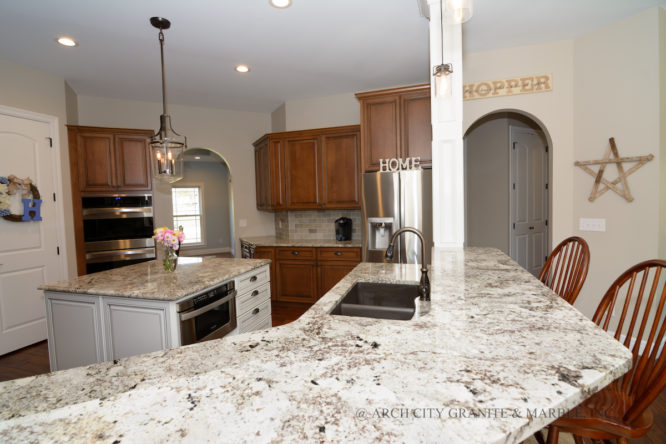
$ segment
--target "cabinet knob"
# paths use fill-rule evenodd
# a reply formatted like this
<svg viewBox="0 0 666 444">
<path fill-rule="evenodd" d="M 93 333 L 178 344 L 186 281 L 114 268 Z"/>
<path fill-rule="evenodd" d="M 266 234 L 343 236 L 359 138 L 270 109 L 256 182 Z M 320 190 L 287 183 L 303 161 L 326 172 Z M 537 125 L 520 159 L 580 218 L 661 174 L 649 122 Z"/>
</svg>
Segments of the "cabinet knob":
<svg viewBox="0 0 666 444">
<path fill-rule="evenodd" d="M 256 276 L 252 276 L 249 281 L 251 282 L 255 282 L 257 280 L 257 276 L 255 275 Z"/>
<path fill-rule="evenodd" d="M 295 250 L 291 252 L 293 253 L 291 254 L 295 255 L 299 255 L 300 253 L 300 252 Z"/>
<path fill-rule="evenodd" d="M 342 252 L 338 251 L 336 251 L 335 254 L 337 256 L 342 256 L 343 254 Z"/>
<path fill-rule="evenodd" d="M 254 290 L 251 295 L 251 297 L 254 297 L 258 295 L 259 293 L 259 291 L 258 290 Z"/>
<path fill-rule="evenodd" d="M 260 311 L 261 310 L 258 307 L 256 308 L 252 311 L 253 316 L 254 315 L 255 315 L 259 313 Z"/>
</svg>

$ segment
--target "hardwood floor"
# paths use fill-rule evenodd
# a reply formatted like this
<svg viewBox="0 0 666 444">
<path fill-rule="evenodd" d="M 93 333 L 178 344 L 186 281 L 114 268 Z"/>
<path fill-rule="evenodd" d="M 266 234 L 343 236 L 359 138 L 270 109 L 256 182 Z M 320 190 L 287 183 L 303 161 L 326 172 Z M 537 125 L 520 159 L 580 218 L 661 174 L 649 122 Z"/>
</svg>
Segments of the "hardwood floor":
<svg viewBox="0 0 666 444">
<path fill-rule="evenodd" d="M 49 372 L 47 341 L 43 341 L 0 357 L 0 382 Z M 631 443 L 646 444 L 662 444 L 666 442 L 666 391 L 663 391 L 651 406 L 654 416 L 654 425 L 650 432 L 644 437 L 634 440 L 630 440 Z M 274 327 L 286 324 L 299 318 L 311 305 L 304 303 L 272 302 L 272 318 Z"/>
</svg>

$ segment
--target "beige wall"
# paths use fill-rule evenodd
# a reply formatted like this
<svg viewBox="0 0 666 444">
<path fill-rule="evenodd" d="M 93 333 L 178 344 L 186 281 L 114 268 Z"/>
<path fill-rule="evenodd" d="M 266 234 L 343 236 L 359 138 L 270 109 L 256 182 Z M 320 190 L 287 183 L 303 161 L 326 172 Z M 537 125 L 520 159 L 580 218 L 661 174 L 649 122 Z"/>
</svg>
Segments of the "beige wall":
<svg viewBox="0 0 666 444">
<path fill-rule="evenodd" d="M 65 242 L 68 270 L 70 276 L 76 276 L 76 264 L 70 178 L 67 133 L 65 125 L 67 121 L 64 79 L 4 60 L 0 60 L 0 104 L 3 105 L 57 117 L 59 126 L 59 145 L 63 191 L 62 201 L 64 209 L 65 229 Z"/>
<path fill-rule="evenodd" d="M 571 235 L 573 228 L 573 207 L 571 201 L 573 193 L 573 170 L 572 165 L 574 161 L 573 140 L 573 68 L 572 63 L 573 41 L 568 40 L 558 42 L 468 54 L 464 56 L 464 83 L 522 76 L 526 75 L 551 73 L 553 77 L 553 91 L 549 92 L 465 101 L 464 106 L 464 132 L 480 118 L 492 112 L 514 110 L 527 115 L 545 129 L 550 137 L 549 164 L 551 181 L 550 220 L 549 220 L 551 244 Z"/>
<path fill-rule="evenodd" d="M 267 235 L 274 235 L 274 215 L 256 210 L 253 142 L 265 133 L 270 132 L 270 114 L 265 114 L 176 105 L 170 105 L 169 110 L 175 130 L 187 136 L 189 148 L 202 147 L 214 151 L 224 158 L 229 165 L 234 193 L 234 239 L 237 251 L 240 251 L 238 238 L 242 236 Z M 131 101 L 85 96 L 78 96 L 79 124 L 86 125 L 150 129 L 157 129 L 161 112 L 161 103 Z M 170 185 L 160 184 L 154 187 L 155 219 L 157 225 L 172 225 Z M 241 227 L 241 220 L 247 221 L 247 227 Z"/>
<path fill-rule="evenodd" d="M 69 125 L 78 125 L 78 97 L 76 93 L 67 82 L 64 82 L 65 88 L 65 93 L 66 115 L 67 121 L 65 122 Z"/>
<path fill-rule="evenodd" d="M 327 127 L 360 124 L 360 105 L 353 92 L 344 94 L 298 100 L 292 100 L 285 102 L 286 112 L 286 130 L 288 131 Z"/>
<path fill-rule="evenodd" d="M 588 277 L 576 304 L 585 314 L 592 313 L 606 290 L 619 274 L 638 262 L 658 256 L 659 223 L 659 134 L 659 18 L 658 8 L 654 8 L 576 39 L 574 47 L 574 143 L 576 160 L 600 159 L 604 154 L 610 137 L 614 137 L 621 156 L 635 156 L 653 153 L 657 157 L 628 178 L 628 183 L 635 199 L 632 203 L 610 191 L 593 202 L 587 201 L 594 179 L 578 168 L 574 169 L 574 234 L 580 235 L 588 241 L 592 253 Z M 577 229 L 578 217 L 606 218 L 606 232 L 582 232 Z M 609 165 L 606 178 L 611 179 L 617 178 L 617 169 Z"/>
<path fill-rule="evenodd" d="M 285 103 L 283 103 L 271 113 L 271 132 L 281 132 L 286 131 L 286 107 Z"/>
<path fill-rule="evenodd" d="M 660 63 L 659 72 L 660 85 L 659 83 L 660 99 L 659 121 L 660 129 L 660 212 L 659 225 L 660 229 L 659 238 L 659 249 L 658 256 L 662 259 L 666 259 L 666 9 L 659 7 L 659 59 Z"/>
</svg>

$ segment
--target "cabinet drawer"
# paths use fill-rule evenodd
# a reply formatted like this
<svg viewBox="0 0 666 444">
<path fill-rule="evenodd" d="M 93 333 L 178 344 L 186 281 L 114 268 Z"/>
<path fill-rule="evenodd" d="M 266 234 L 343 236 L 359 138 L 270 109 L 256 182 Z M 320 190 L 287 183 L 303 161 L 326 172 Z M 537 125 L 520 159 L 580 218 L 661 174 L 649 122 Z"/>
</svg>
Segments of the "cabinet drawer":
<svg viewBox="0 0 666 444">
<path fill-rule="evenodd" d="M 262 303 L 246 313 L 240 316 L 238 320 L 238 324 L 239 332 L 242 333 L 253 330 L 253 327 L 260 323 L 262 321 L 268 316 L 270 319 L 271 308 L 271 304 L 270 300 L 266 300 L 266 301 Z"/>
<path fill-rule="evenodd" d="M 286 248 L 277 248 L 276 255 L 277 259 L 288 260 L 292 259 L 295 260 L 306 260 L 315 259 L 315 248 L 291 247 Z"/>
<path fill-rule="evenodd" d="M 236 304 L 238 316 L 241 316 L 256 306 L 270 299 L 270 283 L 265 283 L 265 284 L 248 292 L 236 297 Z"/>
<path fill-rule="evenodd" d="M 349 247 L 335 248 L 322 248 L 317 248 L 317 259 L 321 261 L 337 261 L 356 262 L 360 262 L 361 256 L 361 252 L 360 248 Z"/>
<path fill-rule="evenodd" d="M 235 281 L 237 294 L 240 295 L 253 288 L 257 287 L 266 283 L 270 281 L 270 275 L 269 268 L 267 265 L 260 268 L 253 270 L 238 277 Z"/>
</svg>

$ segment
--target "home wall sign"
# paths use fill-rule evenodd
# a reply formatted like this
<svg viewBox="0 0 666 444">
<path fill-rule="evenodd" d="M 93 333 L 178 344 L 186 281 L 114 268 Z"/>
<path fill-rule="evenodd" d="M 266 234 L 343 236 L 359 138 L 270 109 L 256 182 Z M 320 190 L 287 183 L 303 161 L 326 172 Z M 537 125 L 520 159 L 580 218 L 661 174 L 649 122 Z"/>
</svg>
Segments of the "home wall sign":
<svg viewBox="0 0 666 444">
<path fill-rule="evenodd" d="M 552 74 L 538 75 L 477 82 L 463 85 L 463 100 L 469 100 L 523 94 L 528 94 L 552 91 Z"/>
<path fill-rule="evenodd" d="M 42 200 L 38 189 L 32 182 L 30 178 L 21 179 L 12 174 L 7 177 L 0 176 L 0 215 L 6 220 L 14 222 L 41 221 L 42 219 L 40 212 Z M 23 214 L 12 214 L 10 210 L 10 196 L 21 192 L 23 208 Z"/>
<path fill-rule="evenodd" d="M 573 163 L 595 178 L 593 188 L 588 200 L 592 202 L 600 196 L 610 189 L 630 202 L 634 200 L 633 196 L 631 195 L 627 180 L 628 176 L 637 170 L 642 166 L 654 158 L 653 153 L 645 156 L 620 157 L 613 136 L 609 140 L 609 146 L 603 158 L 598 160 L 582 161 L 577 161 Z M 612 181 L 603 178 L 606 166 L 612 163 L 616 165 L 618 173 L 618 177 Z M 638 162 L 625 172 L 623 164 L 625 162 Z M 598 171 L 594 171 L 587 165 L 600 165 Z M 600 189 L 602 182 L 604 187 Z M 621 183 L 621 187 L 617 185 Z"/>
<path fill-rule="evenodd" d="M 394 158 L 386 159 L 379 159 L 380 168 L 379 172 L 394 172 L 404 170 L 421 170 L 420 161 L 420 157 L 410 157 L 403 159 Z"/>
</svg>

